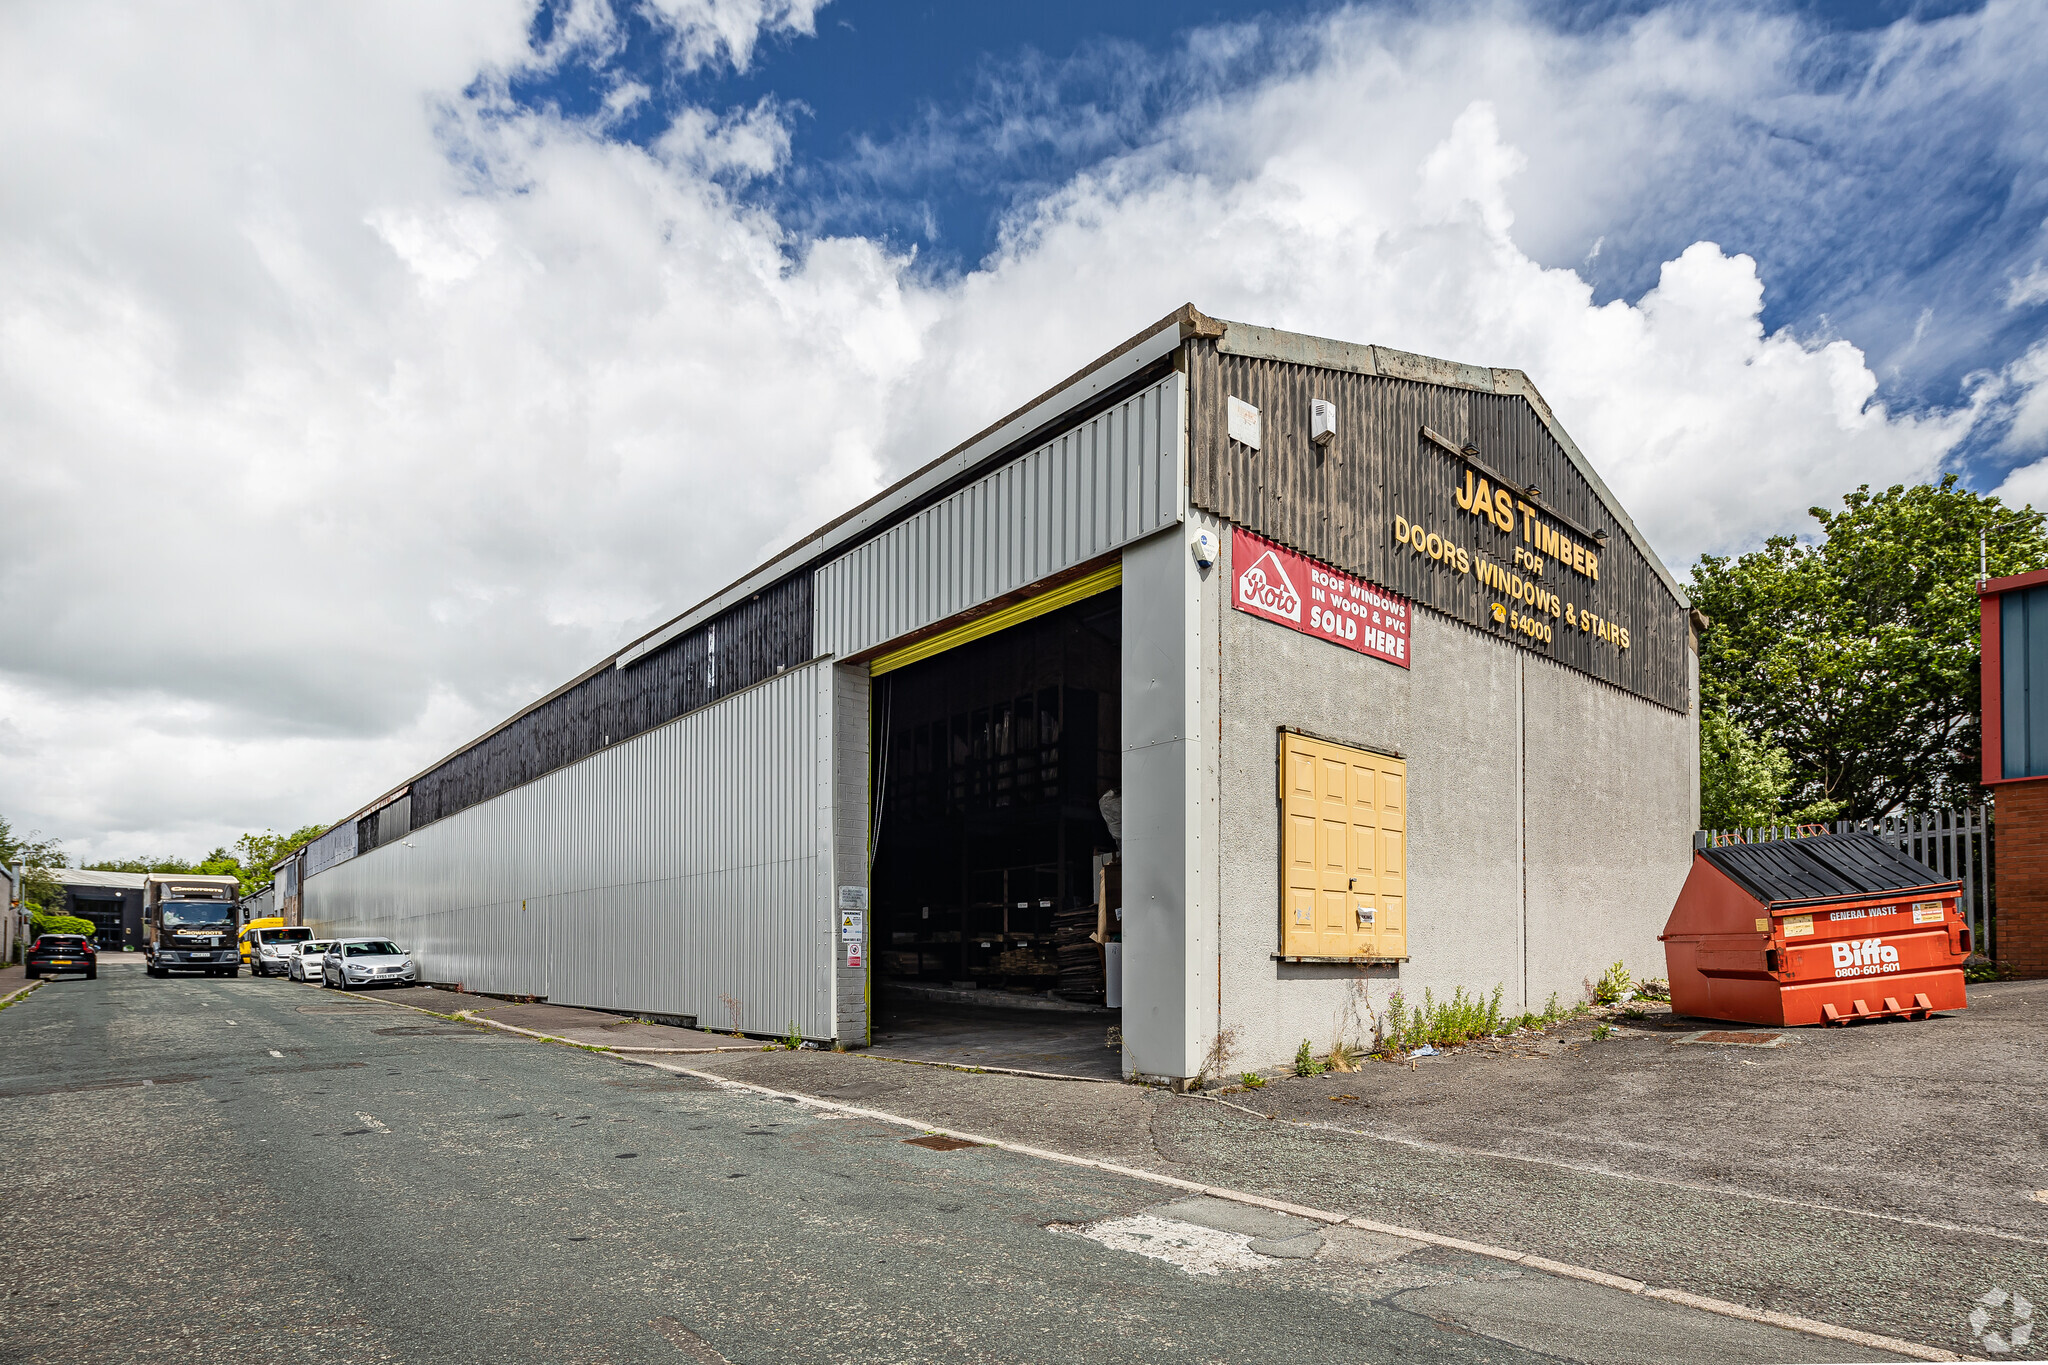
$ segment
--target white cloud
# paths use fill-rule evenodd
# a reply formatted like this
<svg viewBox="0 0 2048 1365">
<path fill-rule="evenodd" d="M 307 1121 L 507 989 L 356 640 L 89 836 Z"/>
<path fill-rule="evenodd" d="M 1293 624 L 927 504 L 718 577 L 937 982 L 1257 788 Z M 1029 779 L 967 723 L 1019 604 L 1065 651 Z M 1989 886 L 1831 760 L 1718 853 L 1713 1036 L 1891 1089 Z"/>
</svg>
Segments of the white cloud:
<svg viewBox="0 0 2048 1365">
<path fill-rule="evenodd" d="M 2048 340 L 2034 346 L 1999 375 L 1987 381 L 1980 390 L 1985 407 L 2005 422 L 2001 446 L 2006 453 L 2031 462 L 2012 468 L 1997 493 L 2008 502 L 2048 509 L 2048 442 Z"/>
<path fill-rule="evenodd" d="M 662 16 L 671 26 L 680 63 L 688 70 L 712 61 L 724 60 L 741 69 L 748 67 L 761 36 L 780 32 L 807 35 L 815 33 L 815 16 L 826 0 L 641 0 L 649 10 Z"/>
<path fill-rule="evenodd" d="M 0 478 L 9 536 L 0 539 L 0 809 L 92 856 L 203 847 L 248 828 L 333 818 L 961 437 L 1185 299 L 1222 315 L 1528 370 L 1672 562 L 1800 524 L 1808 503 L 1933 471 L 1968 419 L 1887 414 L 1853 344 L 1763 333 L 1757 264 L 1704 242 L 1670 262 L 1648 296 L 1606 304 L 1530 242 L 1573 242 L 1572 260 L 1631 205 L 1629 166 L 1763 84 L 1785 93 L 1786 23 L 1676 21 L 1560 36 L 1503 7 L 1424 21 L 1344 13 L 1317 35 L 1323 60 L 1179 115 L 1138 152 L 1093 168 L 1026 212 L 981 270 L 934 281 L 879 244 L 854 237 L 802 242 L 741 192 L 787 162 L 789 133 L 777 108 L 685 111 L 650 152 L 605 141 L 604 129 L 511 108 L 504 77 L 531 59 L 519 5 L 351 6 L 344 21 L 319 12 L 221 6 L 202 19 L 80 2 L 0 14 Z M 762 33 L 808 33 L 816 6 L 772 0 L 672 3 L 678 64 L 749 63 Z M 618 39 L 610 9 L 574 8 L 552 50 L 602 53 Z"/>
<path fill-rule="evenodd" d="M 2024 276 L 2017 276 L 2011 279 L 2006 300 L 2007 307 L 2017 308 L 2048 301 L 2048 263 L 2036 261 Z"/>
</svg>

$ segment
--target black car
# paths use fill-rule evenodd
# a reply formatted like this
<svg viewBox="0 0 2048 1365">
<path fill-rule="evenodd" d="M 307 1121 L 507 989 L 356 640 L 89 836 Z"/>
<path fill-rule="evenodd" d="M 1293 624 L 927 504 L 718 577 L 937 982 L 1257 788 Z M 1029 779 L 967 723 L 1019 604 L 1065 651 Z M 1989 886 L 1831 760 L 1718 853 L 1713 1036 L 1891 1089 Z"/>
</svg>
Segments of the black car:
<svg viewBox="0 0 2048 1365">
<path fill-rule="evenodd" d="M 96 950 L 90 939 L 81 935 L 59 934 L 42 934 L 31 943 L 25 962 L 25 976 L 30 978 L 70 971 L 82 971 L 88 979 L 95 979 L 97 974 Z"/>
</svg>

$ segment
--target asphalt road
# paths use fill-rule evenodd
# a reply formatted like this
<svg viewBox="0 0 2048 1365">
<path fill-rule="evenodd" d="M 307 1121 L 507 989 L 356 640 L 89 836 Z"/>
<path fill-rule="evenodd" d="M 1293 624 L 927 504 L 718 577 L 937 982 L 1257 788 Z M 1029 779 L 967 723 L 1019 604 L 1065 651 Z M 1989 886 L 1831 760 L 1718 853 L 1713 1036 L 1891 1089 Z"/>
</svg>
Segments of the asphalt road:
<svg viewBox="0 0 2048 1365">
<path fill-rule="evenodd" d="M 1820 1361 L 1880 1358 L 1868 1351 L 1352 1229 L 1323 1229 L 1217 1200 L 1173 1200 L 1155 1184 L 982 1147 L 940 1152 L 905 1141 L 905 1130 L 273 980 L 148 979 L 134 967 L 105 968 L 98 981 L 59 980 L 0 1012 L 0 1143 L 18 1173 L 0 1215 L 6 1290 L 0 1357 L 10 1361 L 1095 1361 Z"/>
</svg>

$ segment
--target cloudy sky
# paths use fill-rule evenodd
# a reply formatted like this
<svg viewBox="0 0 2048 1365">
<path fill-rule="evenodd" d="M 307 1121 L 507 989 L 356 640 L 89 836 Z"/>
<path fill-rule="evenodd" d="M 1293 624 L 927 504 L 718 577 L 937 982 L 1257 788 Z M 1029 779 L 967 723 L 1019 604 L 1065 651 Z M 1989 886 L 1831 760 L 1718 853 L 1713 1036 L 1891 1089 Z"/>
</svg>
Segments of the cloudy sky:
<svg viewBox="0 0 2048 1365">
<path fill-rule="evenodd" d="M 2048 32 L 2034 3 L 1235 4 L 1205 0 L 974 6 L 853 0 L 641 0 L 145 5 L 73 0 L 0 7 L 0 811 L 88 858 L 199 852 L 244 830 L 332 820 L 1186 300 L 1213 314 L 1528 371 L 1673 567 L 1807 524 L 1804 509 L 1851 489 L 1960 471 L 1971 485 L 2048 505 Z"/>
</svg>

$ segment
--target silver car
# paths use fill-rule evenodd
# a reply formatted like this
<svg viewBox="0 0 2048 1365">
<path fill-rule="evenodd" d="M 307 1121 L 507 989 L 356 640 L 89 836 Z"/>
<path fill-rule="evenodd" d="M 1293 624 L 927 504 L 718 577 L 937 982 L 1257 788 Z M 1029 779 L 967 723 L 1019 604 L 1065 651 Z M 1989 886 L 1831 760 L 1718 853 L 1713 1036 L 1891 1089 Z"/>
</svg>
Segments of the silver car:
<svg viewBox="0 0 2048 1365">
<path fill-rule="evenodd" d="M 329 940 L 309 940 L 303 943 L 292 945 L 297 950 L 287 961 L 287 975 L 291 980 L 311 983 L 321 971 L 321 964 L 333 942 Z"/>
<path fill-rule="evenodd" d="M 413 984 L 417 979 L 417 968 L 408 953 L 389 940 L 378 937 L 334 940 L 322 960 L 322 985 L 347 990 L 376 985 Z"/>
</svg>

